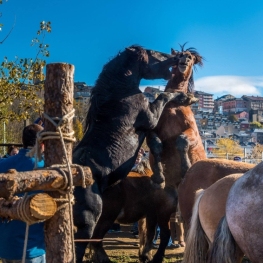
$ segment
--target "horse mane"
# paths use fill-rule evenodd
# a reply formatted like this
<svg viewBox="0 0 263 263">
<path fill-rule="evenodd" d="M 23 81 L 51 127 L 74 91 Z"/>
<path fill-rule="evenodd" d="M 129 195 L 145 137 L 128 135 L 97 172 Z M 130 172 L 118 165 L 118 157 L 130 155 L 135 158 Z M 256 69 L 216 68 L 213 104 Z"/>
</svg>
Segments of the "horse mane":
<svg viewBox="0 0 263 263">
<path fill-rule="evenodd" d="M 187 42 L 182 45 L 179 44 L 181 49 L 181 52 L 186 52 L 186 51 L 190 52 L 194 57 L 195 55 L 196 61 L 194 65 L 194 69 L 195 71 L 197 70 L 196 65 L 197 65 L 201 67 L 203 66 L 203 61 L 204 59 L 194 47 L 190 47 L 186 49 L 185 50 L 185 46 L 187 43 Z M 194 83 L 193 70 L 188 83 L 188 87 L 187 91 L 190 93 L 193 93 L 194 91 Z"/>
<path fill-rule="evenodd" d="M 125 51 L 120 52 L 103 66 L 102 72 L 100 73 L 98 78 L 93 89 L 92 89 L 89 103 L 88 107 L 88 111 L 86 119 L 86 131 L 98 113 L 102 114 L 101 110 L 101 106 L 112 98 L 113 96 L 116 97 L 116 89 L 120 85 L 124 86 L 122 80 L 123 76 L 131 75 L 131 68 L 134 62 L 139 62 L 148 63 L 148 56 L 146 50 L 142 47 L 138 45 L 133 45 L 123 50 Z M 122 90 L 117 90 L 119 94 Z M 134 53 L 130 50 L 135 51 Z"/>
</svg>

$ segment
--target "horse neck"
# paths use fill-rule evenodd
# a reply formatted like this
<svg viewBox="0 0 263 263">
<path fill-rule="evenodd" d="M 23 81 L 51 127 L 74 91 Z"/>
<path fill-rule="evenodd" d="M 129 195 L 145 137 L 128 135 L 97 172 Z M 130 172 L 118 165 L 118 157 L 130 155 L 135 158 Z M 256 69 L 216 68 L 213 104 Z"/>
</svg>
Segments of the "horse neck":
<svg viewBox="0 0 263 263">
<path fill-rule="evenodd" d="M 175 75 L 173 78 L 169 80 L 164 91 L 167 92 L 171 92 L 171 93 L 179 91 L 186 93 L 188 92 L 189 79 L 184 80 L 183 76 L 179 76 L 175 77 Z"/>
<path fill-rule="evenodd" d="M 94 95 L 102 95 L 106 94 L 116 96 L 122 96 L 123 94 L 128 95 L 137 94 L 139 90 L 139 85 L 142 77 L 141 76 L 138 63 L 136 63 L 128 67 L 126 66 L 127 60 L 122 53 L 122 56 L 118 56 L 106 65 L 105 65 L 96 82 L 94 89 Z"/>
</svg>

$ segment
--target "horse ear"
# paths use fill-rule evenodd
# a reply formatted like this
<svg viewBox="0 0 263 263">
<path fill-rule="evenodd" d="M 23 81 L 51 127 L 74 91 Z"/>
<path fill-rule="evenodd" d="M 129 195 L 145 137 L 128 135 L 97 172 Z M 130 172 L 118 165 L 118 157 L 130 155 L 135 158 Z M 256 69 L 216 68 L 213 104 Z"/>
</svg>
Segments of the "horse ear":
<svg viewBox="0 0 263 263">
<path fill-rule="evenodd" d="M 176 55 L 177 53 L 177 51 L 172 48 L 171 49 L 171 53 L 172 55 Z"/>
</svg>

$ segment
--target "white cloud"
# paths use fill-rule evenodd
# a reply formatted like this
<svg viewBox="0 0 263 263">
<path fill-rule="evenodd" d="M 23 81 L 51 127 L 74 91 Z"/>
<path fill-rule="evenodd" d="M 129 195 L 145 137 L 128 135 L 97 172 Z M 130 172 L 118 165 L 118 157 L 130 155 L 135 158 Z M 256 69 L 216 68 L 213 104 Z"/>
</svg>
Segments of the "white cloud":
<svg viewBox="0 0 263 263">
<path fill-rule="evenodd" d="M 213 76 L 209 77 L 205 77 L 195 80 L 195 90 L 197 90 L 209 93 L 214 94 L 214 98 L 227 94 L 230 94 L 236 97 L 241 97 L 242 95 L 246 95 L 263 96 L 263 76 L 255 77 L 228 76 Z"/>
<path fill-rule="evenodd" d="M 211 77 L 206 77 L 195 79 L 195 91 L 201 91 L 206 92 L 214 95 L 214 99 L 223 95 L 230 94 L 238 98 L 244 95 L 263 96 L 263 76 L 244 77 L 242 76 L 209 76 Z M 161 84 L 156 84 L 152 85 L 143 85 L 139 87 L 143 91 L 148 86 L 164 90 L 165 85 Z"/>
</svg>

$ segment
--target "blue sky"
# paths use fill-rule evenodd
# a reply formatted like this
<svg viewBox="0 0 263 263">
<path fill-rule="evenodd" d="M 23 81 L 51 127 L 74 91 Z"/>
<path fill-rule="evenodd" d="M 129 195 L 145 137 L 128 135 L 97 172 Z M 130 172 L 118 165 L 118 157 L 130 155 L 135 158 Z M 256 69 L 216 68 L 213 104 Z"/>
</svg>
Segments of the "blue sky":
<svg viewBox="0 0 263 263">
<path fill-rule="evenodd" d="M 0 47 L 0 58 L 7 56 L 11 61 L 15 56 L 22 57 L 34 57 L 35 49 L 30 46 L 31 41 L 35 36 L 40 21 L 52 21 L 52 33 L 47 36 L 46 41 L 50 46 L 51 57 L 47 59 L 47 63 L 64 62 L 75 65 L 75 81 L 83 81 L 90 85 L 94 84 L 104 64 L 121 50 L 133 44 L 138 44 L 148 48 L 170 53 L 170 48 L 179 49 L 179 45 L 188 42 L 187 47 L 195 47 L 200 54 L 205 57 L 204 66 L 195 72 L 195 82 L 196 90 L 201 90 L 212 94 L 216 97 L 228 93 L 239 97 L 243 95 L 263 95 L 263 4 L 262 0 L 245 1 L 227 0 L 214 1 L 208 0 L 192 1 L 174 0 L 153 1 L 146 0 L 122 1 L 118 0 L 37 0 L 10 0 L 0 5 L 1 16 L 0 22 L 5 25 L 0 33 L 0 41 L 4 38 L 13 24 L 16 16 L 16 25 L 11 35 Z M 162 87 L 165 83 L 164 79 L 154 81 L 142 81 L 141 86 L 154 85 Z"/>
</svg>

